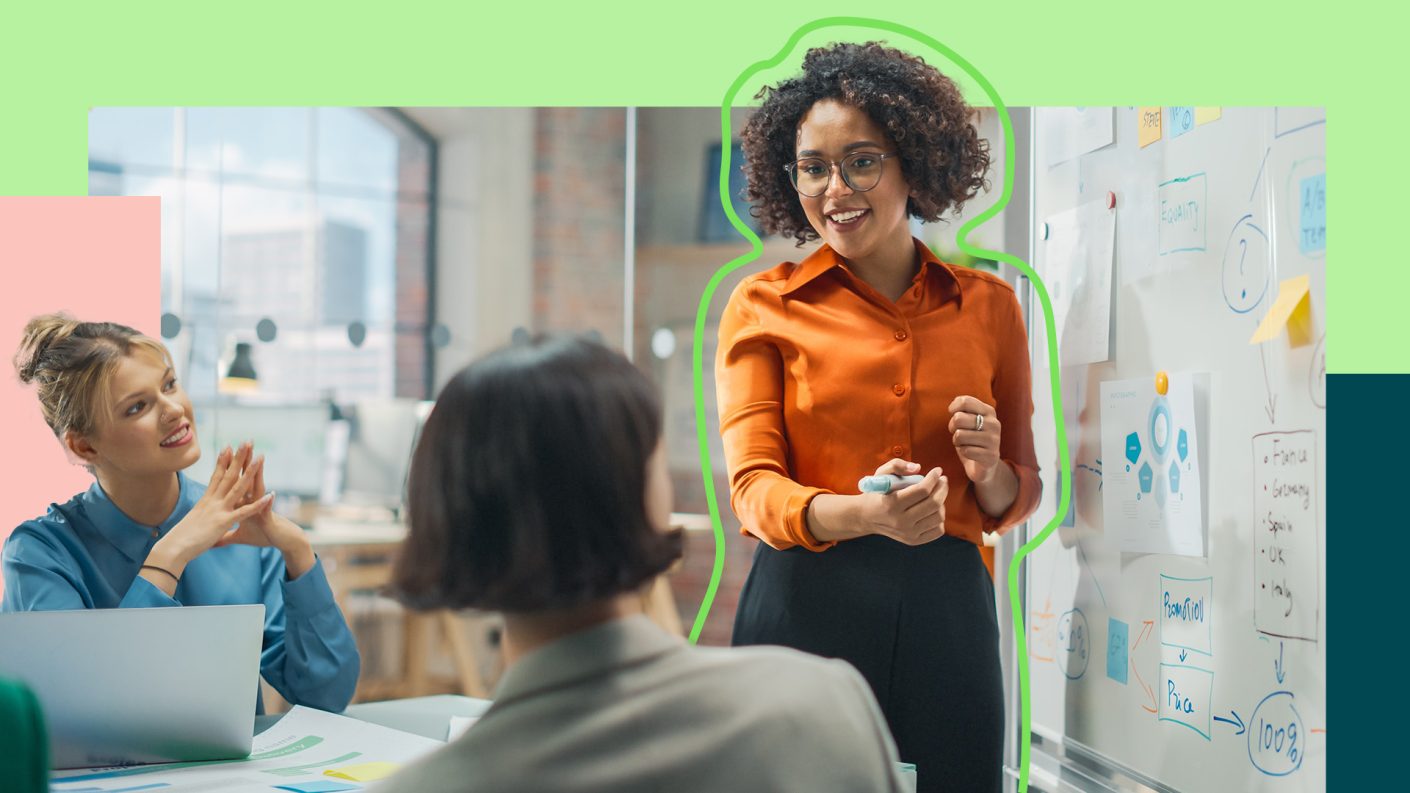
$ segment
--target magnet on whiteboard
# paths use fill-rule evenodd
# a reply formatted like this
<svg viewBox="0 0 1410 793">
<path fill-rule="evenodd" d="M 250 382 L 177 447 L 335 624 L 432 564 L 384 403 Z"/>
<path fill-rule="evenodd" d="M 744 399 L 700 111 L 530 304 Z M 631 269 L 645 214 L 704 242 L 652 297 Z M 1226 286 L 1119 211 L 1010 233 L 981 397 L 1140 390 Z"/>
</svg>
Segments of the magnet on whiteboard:
<svg viewBox="0 0 1410 793">
<path fill-rule="evenodd" d="M 1047 222 L 1043 222 L 1041 230 L 1041 239 L 1046 240 L 1049 238 L 1049 226 Z"/>
<path fill-rule="evenodd" d="M 1114 209 L 1116 205 L 1116 197 L 1113 191 L 1107 191 L 1107 209 Z"/>
<path fill-rule="evenodd" d="M 1155 379 L 1155 388 L 1158 394 L 1163 396 L 1167 394 L 1168 390 L 1168 375 L 1166 371 L 1162 370 L 1157 372 Z"/>
</svg>

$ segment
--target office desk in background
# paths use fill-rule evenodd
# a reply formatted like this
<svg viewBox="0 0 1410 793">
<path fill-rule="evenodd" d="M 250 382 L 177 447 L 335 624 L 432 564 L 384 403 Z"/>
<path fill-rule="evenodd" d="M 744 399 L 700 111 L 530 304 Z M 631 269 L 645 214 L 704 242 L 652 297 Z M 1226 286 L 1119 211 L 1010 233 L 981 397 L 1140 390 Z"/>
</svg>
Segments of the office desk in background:
<svg viewBox="0 0 1410 793">
<path fill-rule="evenodd" d="M 448 649 L 454 669 L 453 687 L 461 693 L 473 697 L 487 697 L 490 687 L 485 675 L 486 634 L 496 628 L 493 618 L 469 618 L 447 610 L 423 613 L 403 610 L 401 614 L 402 636 L 401 673 L 399 677 L 360 680 L 356 697 L 359 701 L 425 696 L 444 683 L 431 680 L 429 644 L 435 630 Z M 335 599 L 346 617 L 353 621 L 352 597 L 355 592 L 382 593 L 390 583 L 395 555 L 407 533 L 404 525 L 396 521 L 369 521 L 319 517 L 307 536 L 314 549 L 323 560 Z"/>
<path fill-rule="evenodd" d="M 360 702 L 389 699 L 420 698 L 447 688 L 470 697 L 487 697 L 498 669 L 494 635 L 499 629 L 498 617 L 460 613 L 446 610 L 424 613 L 403 610 L 400 614 L 402 643 L 400 676 L 360 679 L 355 701 Z M 395 554 L 408 533 L 403 523 L 391 519 L 369 520 L 319 515 L 307 535 L 313 547 L 323 561 L 336 602 L 352 624 L 355 611 L 351 607 L 354 593 L 383 593 L 390 582 Z M 643 593 L 643 607 L 650 618 L 673 635 L 683 635 L 683 628 L 667 574 L 657 578 Z M 449 681 L 431 679 L 431 639 L 439 638 L 448 648 L 455 676 Z M 672 513 L 672 526 L 689 531 L 710 531 L 709 516 Z"/>
</svg>

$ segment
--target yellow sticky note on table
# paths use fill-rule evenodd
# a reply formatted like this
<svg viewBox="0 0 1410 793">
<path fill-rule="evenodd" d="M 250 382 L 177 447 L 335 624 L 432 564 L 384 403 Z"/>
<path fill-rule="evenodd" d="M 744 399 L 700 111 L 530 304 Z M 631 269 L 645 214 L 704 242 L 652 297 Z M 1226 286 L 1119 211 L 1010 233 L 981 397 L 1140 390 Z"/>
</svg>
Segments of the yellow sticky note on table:
<svg viewBox="0 0 1410 793">
<path fill-rule="evenodd" d="M 1161 139 L 1162 133 L 1162 107 L 1137 107 L 1138 121 L 1138 138 L 1139 146 L 1143 148 Z"/>
<path fill-rule="evenodd" d="M 1194 121 L 1196 126 L 1212 122 L 1221 118 L 1222 112 L 1221 107 L 1194 107 Z"/>
<path fill-rule="evenodd" d="M 367 782 L 379 780 L 390 776 L 400 768 L 400 764 L 382 761 L 376 761 L 326 770 L 323 775 L 358 782 Z"/>
<path fill-rule="evenodd" d="M 1311 341 L 1310 301 L 1309 296 L 1310 278 L 1307 274 L 1283 280 L 1280 284 L 1277 298 L 1249 341 L 1250 345 L 1262 343 L 1277 337 L 1283 327 L 1287 327 L 1292 346 L 1303 346 Z"/>
</svg>

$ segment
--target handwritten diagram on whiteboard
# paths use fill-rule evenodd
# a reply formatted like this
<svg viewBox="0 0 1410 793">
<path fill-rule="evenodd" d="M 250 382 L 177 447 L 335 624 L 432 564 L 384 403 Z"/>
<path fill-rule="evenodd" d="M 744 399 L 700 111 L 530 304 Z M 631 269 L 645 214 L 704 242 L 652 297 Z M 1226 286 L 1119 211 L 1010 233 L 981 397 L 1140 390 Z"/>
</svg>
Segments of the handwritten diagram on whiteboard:
<svg viewBox="0 0 1410 793">
<path fill-rule="evenodd" d="M 1077 773 L 1090 763 L 1112 780 L 1111 789 L 1237 790 L 1255 793 L 1321 793 L 1327 788 L 1326 539 L 1327 525 L 1326 325 L 1327 191 L 1326 119 L 1321 108 L 1116 107 L 1115 142 L 1056 166 L 1036 169 L 1033 184 L 1034 259 L 1047 285 L 1046 258 L 1067 217 L 1080 219 L 1085 204 L 1113 193 L 1117 200 L 1107 360 L 1062 367 L 1062 414 L 1038 407 L 1049 386 L 1046 376 L 1034 376 L 1035 428 L 1065 421 L 1071 484 L 1065 522 L 1025 561 L 1026 611 L 1034 756 Z M 1061 517 L 1058 439 L 1034 432 L 1046 488 L 1027 538 Z M 1045 359 L 1048 335 L 1033 325 L 1034 365 Z M 1251 334 L 1279 307 L 1269 339 L 1250 345 Z M 1045 126 L 1034 121 L 1034 154 L 1042 165 Z M 1156 373 L 1180 372 L 1158 393 Z M 1081 747 L 1082 762 L 1066 763 L 1070 747 Z M 1070 331 L 1078 310 L 1074 304 L 1064 325 Z"/>
<path fill-rule="evenodd" d="M 1201 557 L 1205 555 L 1198 434 L 1195 421 L 1193 377 L 1188 374 L 1170 375 L 1167 394 L 1156 393 L 1153 378 L 1101 382 L 1101 415 L 1103 460 L 1110 461 L 1104 465 L 1103 514 L 1105 527 L 1120 534 L 1122 552 L 1171 554 Z"/>
<path fill-rule="evenodd" d="M 1316 435 L 1310 431 L 1264 433 L 1253 437 L 1254 517 L 1255 625 L 1260 632 L 1280 637 L 1317 640 L 1319 593 L 1317 504 Z"/>
</svg>

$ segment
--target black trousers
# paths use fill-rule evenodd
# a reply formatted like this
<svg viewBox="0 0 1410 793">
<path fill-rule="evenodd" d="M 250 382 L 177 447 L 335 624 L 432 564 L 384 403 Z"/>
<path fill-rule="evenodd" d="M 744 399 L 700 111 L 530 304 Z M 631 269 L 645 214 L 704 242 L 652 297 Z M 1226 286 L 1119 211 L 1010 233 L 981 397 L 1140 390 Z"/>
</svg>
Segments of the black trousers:
<svg viewBox="0 0 1410 793">
<path fill-rule="evenodd" d="M 738 605 L 732 643 L 736 645 L 775 644 L 848 661 L 858 669 L 870 685 L 893 734 L 902 761 L 916 764 L 920 793 L 998 793 L 1002 787 L 1003 695 L 993 583 L 975 545 L 949 536 L 915 548 L 876 535 L 841 543 L 821 554 L 800 548 L 777 551 L 760 542 Z"/>
</svg>

